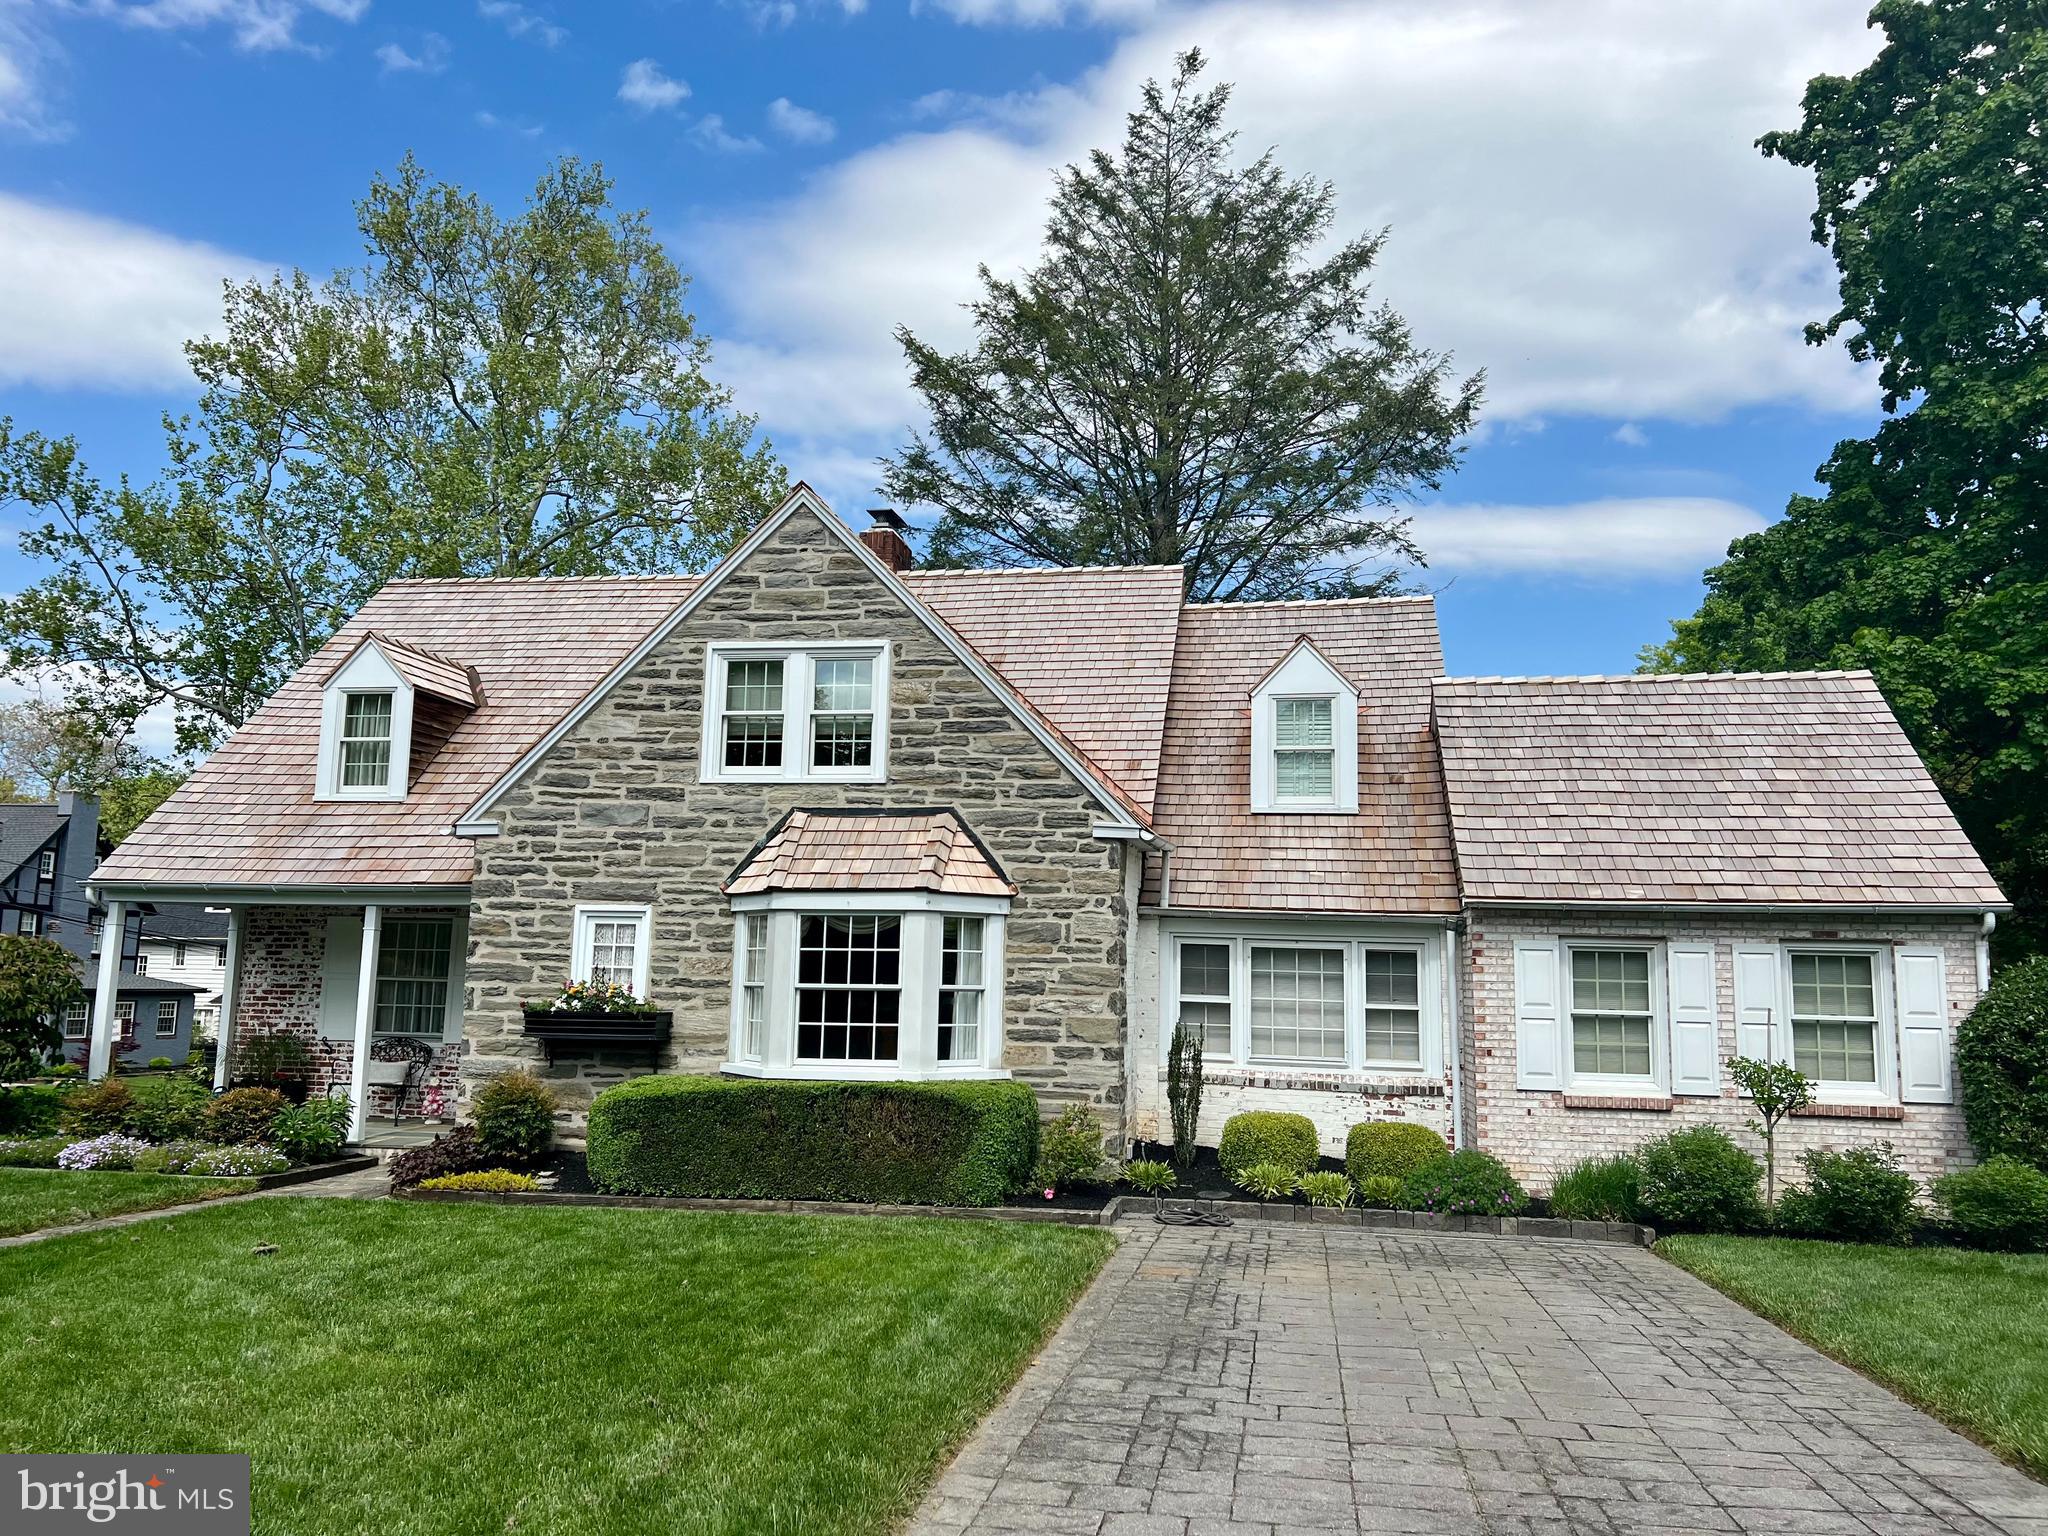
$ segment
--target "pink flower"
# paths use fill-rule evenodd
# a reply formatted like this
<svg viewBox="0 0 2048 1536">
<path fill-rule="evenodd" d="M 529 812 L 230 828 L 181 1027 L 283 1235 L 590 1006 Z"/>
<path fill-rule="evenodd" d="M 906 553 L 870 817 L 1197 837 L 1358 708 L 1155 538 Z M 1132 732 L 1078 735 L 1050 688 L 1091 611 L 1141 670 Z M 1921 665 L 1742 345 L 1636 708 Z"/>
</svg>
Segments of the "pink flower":
<svg viewBox="0 0 2048 1536">
<path fill-rule="evenodd" d="M 1055 1196 L 1055 1190 L 1049 1186 L 1043 1192 L 1045 1200 L 1052 1200 Z"/>
</svg>

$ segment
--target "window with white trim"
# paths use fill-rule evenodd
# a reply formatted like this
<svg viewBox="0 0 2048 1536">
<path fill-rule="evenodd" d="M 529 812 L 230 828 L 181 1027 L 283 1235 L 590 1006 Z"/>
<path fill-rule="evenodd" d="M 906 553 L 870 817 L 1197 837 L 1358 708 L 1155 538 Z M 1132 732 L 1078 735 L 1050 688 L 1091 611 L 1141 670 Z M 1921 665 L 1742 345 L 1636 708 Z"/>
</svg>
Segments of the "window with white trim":
<svg viewBox="0 0 2048 1536">
<path fill-rule="evenodd" d="M 1569 946 L 1569 961 L 1571 1058 L 1574 1077 L 1653 1079 L 1654 1014 L 1649 951 L 1640 948 L 1620 949 Z"/>
<path fill-rule="evenodd" d="M 809 648 L 715 643 L 707 651 L 706 709 L 700 773 L 702 780 L 789 782 L 826 781 L 881 782 L 885 776 L 889 647 L 883 642 Z"/>
<path fill-rule="evenodd" d="M 1365 1055 L 1370 1061 L 1421 1062 L 1420 955 L 1414 950 L 1367 950 L 1363 954 Z"/>
<path fill-rule="evenodd" d="M 1183 940 L 1178 945 L 1178 1022 L 1195 1030 L 1201 1035 L 1205 1055 L 1226 1058 L 1232 1054 L 1232 1006 L 1231 993 L 1232 947 L 1229 943 Z"/>
<path fill-rule="evenodd" d="M 1340 1065 L 1346 1058 L 1345 957 L 1344 949 L 1252 945 L 1249 954 L 1250 1055 L 1254 1060 Z"/>
<path fill-rule="evenodd" d="M 138 950 L 134 963 L 134 974 L 141 976 L 149 974 L 150 957 L 147 951 Z"/>
<path fill-rule="evenodd" d="M 767 1016 L 768 945 L 768 920 L 766 914 L 751 913 L 740 916 L 741 940 L 739 967 L 741 1010 L 739 1053 L 744 1060 L 757 1061 L 761 1059 Z"/>
<path fill-rule="evenodd" d="M 1251 808 L 1256 813 L 1355 813 L 1358 803 L 1357 772 L 1358 692 L 1306 638 L 1276 664 L 1255 689 L 1251 698 L 1252 748 Z"/>
<path fill-rule="evenodd" d="M 390 780 L 394 715 L 394 695 L 389 691 L 345 693 L 338 747 L 337 779 L 342 792 L 387 788 Z"/>
<path fill-rule="evenodd" d="M 896 1063 L 901 1003 L 902 921 L 897 915 L 849 914 L 803 914 L 798 921 L 795 1060 L 802 1063 L 845 1062 Z"/>
<path fill-rule="evenodd" d="M 57 855 L 55 851 L 46 849 L 39 856 L 38 868 L 39 878 L 45 880 L 53 879 L 56 872 Z"/>
<path fill-rule="evenodd" d="M 323 686 L 315 796 L 321 800 L 403 800 L 406 795 L 411 759 L 412 733 L 416 692 L 374 641 L 366 641 Z"/>
<path fill-rule="evenodd" d="M 155 1028 L 156 1037 L 160 1039 L 175 1037 L 178 1032 L 178 1003 L 171 998 L 158 1001 Z"/>
<path fill-rule="evenodd" d="M 936 1057 L 941 1063 L 980 1061 L 980 1029 L 986 986 L 984 938 L 984 920 L 979 916 L 947 915 L 942 922 L 941 974 L 939 983 Z"/>
<path fill-rule="evenodd" d="M 1787 956 L 1791 986 L 1791 1030 L 1792 1062 L 1796 1069 L 1822 1085 L 1873 1089 L 1879 1081 L 1880 1002 L 1874 955 L 1864 952 L 1789 950 Z"/>
<path fill-rule="evenodd" d="M 43 929 L 43 914 L 31 911 L 24 911 L 19 916 L 18 932 L 24 936 L 41 936 Z"/>
<path fill-rule="evenodd" d="M 1274 800 L 1281 805 L 1328 806 L 1335 803 L 1336 784 L 1333 718 L 1335 700 L 1332 696 L 1275 698 L 1274 703 Z"/>
<path fill-rule="evenodd" d="M 451 918 L 388 916 L 380 924 L 373 1024 L 377 1034 L 441 1038 L 446 1030 L 454 963 L 454 923 Z"/>
<path fill-rule="evenodd" d="M 173 961 L 174 967 L 182 968 L 187 964 L 188 954 L 187 946 L 181 942 L 173 945 Z"/>
<path fill-rule="evenodd" d="M 124 1041 L 134 1041 L 136 1033 L 136 1005 L 133 999 L 121 999 L 116 1002 L 115 1013 L 118 1035 Z"/>
<path fill-rule="evenodd" d="M 1285 1065 L 1324 1070 L 1435 1071 L 1441 1062 L 1439 1013 L 1431 997 L 1432 948 L 1427 940 L 1193 933 L 1168 936 L 1165 944 L 1167 1004 L 1163 1033 L 1167 1045 L 1178 1025 L 1197 1031 L 1209 1060 L 1244 1065 Z"/>
<path fill-rule="evenodd" d="M 647 1001 L 651 909 L 643 905 L 623 906 L 585 905 L 575 909 L 571 977 L 578 982 L 615 985 L 628 991 L 637 1001 Z"/>
<path fill-rule="evenodd" d="M 67 1006 L 64 1022 L 64 1035 L 70 1039 L 84 1039 L 89 1036 L 90 1024 L 90 1004 L 85 1001 L 75 1001 Z"/>
</svg>

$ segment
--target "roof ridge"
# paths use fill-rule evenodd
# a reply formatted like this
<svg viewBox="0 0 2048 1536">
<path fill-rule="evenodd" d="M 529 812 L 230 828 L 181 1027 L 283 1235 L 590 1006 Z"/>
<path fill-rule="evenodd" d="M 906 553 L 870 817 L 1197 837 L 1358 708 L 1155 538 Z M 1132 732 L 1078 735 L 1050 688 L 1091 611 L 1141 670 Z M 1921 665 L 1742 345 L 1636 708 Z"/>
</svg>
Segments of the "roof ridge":
<svg viewBox="0 0 2048 1536">
<path fill-rule="evenodd" d="M 379 589 L 402 586 L 500 586 L 606 582 L 645 583 L 705 580 L 704 573 L 676 572 L 656 573 L 616 573 L 585 575 L 423 577 L 388 578 Z"/>
<path fill-rule="evenodd" d="M 1795 679 L 1871 679 L 1873 675 L 1868 668 L 1851 669 L 1789 669 L 1774 671 L 1741 671 L 1609 674 L 1506 675 L 1442 676 L 1432 679 L 1432 686 L 1458 686 L 1488 684 L 1570 684 L 1575 683 L 1614 684 L 1673 683 L 1716 681 L 1769 681 Z"/>
<path fill-rule="evenodd" d="M 917 577 L 950 576 L 1068 576 L 1079 573 L 1120 573 L 1185 571 L 1184 564 L 1102 565 L 1025 567 L 915 567 L 898 574 Z"/>
<path fill-rule="evenodd" d="M 1395 594 L 1386 596 L 1316 599 L 1191 602 L 1183 604 L 1183 609 L 1202 612 L 1286 608 L 1326 608 L 1350 606 L 1409 604 L 1434 604 L 1434 594 Z"/>
</svg>

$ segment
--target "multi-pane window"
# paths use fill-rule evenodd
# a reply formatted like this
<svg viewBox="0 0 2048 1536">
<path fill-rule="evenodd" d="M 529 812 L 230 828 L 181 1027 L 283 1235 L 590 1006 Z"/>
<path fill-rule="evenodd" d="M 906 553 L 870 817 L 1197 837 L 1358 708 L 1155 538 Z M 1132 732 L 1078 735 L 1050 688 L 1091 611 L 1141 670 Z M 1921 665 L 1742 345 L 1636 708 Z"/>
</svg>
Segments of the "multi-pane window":
<svg viewBox="0 0 2048 1536">
<path fill-rule="evenodd" d="M 380 931 L 375 996 L 376 1033 L 441 1037 L 446 1021 L 453 956 L 453 920 L 446 918 L 394 918 L 386 919 Z"/>
<path fill-rule="evenodd" d="M 985 988 L 984 921 L 981 917 L 949 915 L 943 918 L 940 986 L 937 1002 L 937 1061 L 949 1063 L 972 1063 L 980 1060 L 981 1026 Z"/>
<path fill-rule="evenodd" d="M 1342 1062 L 1345 1056 L 1344 950 L 1338 949 L 1254 946 L 1250 950 L 1250 1053 L 1254 1059 Z"/>
<path fill-rule="evenodd" d="M 149 973 L 150 957 L 148 953 L 139 949 L 134 961 L 135 975 L 145 975 Z"/>
<path fill-rule="evenodd" d="M 901 917 L 894 915 L 839 915 L 803 914 L 798 923 L 796 1003 L 796 1057 L 799 1061 L 892 1063 L 897 1059 L 901 996 Z"/>
<path fill-rule="evenodd" d="M 19 925 L 19 933 L 25 936 L 39 936 L 42 931 L 42 914 L 30 911 L 26 911 L 20 914 Z"/>
<path fill-rule="evenodd" d="M 156 1037 L 161 1038 L 174 1037 L 178 1032 L 178 1003 L 170 998 L 158 1001 L 155 1028 Z"/>
<path fill-rule="evenodd" d="M 740 919 L 742 943 L 741 966 L 741 1054 L 748 1059 L 760 1059 L 766 1021 L 768 918 L 763 914 L 743 914 Z"/>
<path fill-rule="evenodd" d="M 39 878 L 46 880 L 54 878 L 56 871 L 57 853 L 53 850 L 45 850 L 40 854 L 38 866 Z"/>
<path fill-rule="evenodd" d="M 187 946 L 182 943 L 178 943 L 173 946 L 173 960 L 174 966 L 181 968 L 187 964 L 188 956 Z"/>
<path fill-rule="evenodd" d="M 345 695 L 339 741 L 339 779 L 342 789 L 383 789 L 389 786 L 393 723 L 393 695 L 388 692 L 352 692 Z"/>
<path fill-rule="evenodd" d="M 116 1001 L 115 1015 L 119 1037 L 125 1042 L 133 1042 L 136 1034 L 136 1004 L 131 998 Z"/>
<path fill-rule="evenodd" d="M 780 658 L 729 661 L 725 672 L 723 738 L 723 764 L 729 769 L 777 769 L 783 764 L 784 699 L 784 662 Z"/>
<path fill-rule="evenodd" d="M 67 1006 L 64 1022 L 64 1033 L 67 1038 L 82 1039 L 88 1037 L 90 1013 L 88 1003 L 81 1001 L 75 1001 Z"/>
<path fill-rule="evenodd" d="M 1364 1018 L 1364 1054 L 1368 1061 L 1420 1066 L 1421 1056 L 1419 955 L 1413 950 L 1366 950 L 1363 954 Z"/>
<path fill-rule="evenodd" d="M 1274 699 L 1274 796 L 1280 802 L 1328 803 L 1335 797 L 1334 699 L 1328 698 L 1282 698 Z"/>
<path fill-rule="evenodd" d="M 633 991 L 636 983 L 641 923 L 636 919 L 623 918 L 613 919 L 599 918 L 592 923 L 590 935 L 589 978 L 591 982 Z"/>
<path fill-rule="evenodd" d="M 1229 1056 L 1232 1050 L 1231 1004 L 1231 946 L 1222 943 L 1182 942 L 1178 951 L 1179 1022 L 1199 1032 L 1206 1055 Z"/>
<path fill-rule="evenodd" d="M 871 657 L 818 659 L 813 664 L 812 737 L 812 767 L 822 769 L 849 769 L 869 767 L 873 763 L 874 731 L 874 663 Z"/>
<path fill-rule="evenodd" d="M 1793 1066 L 1808 1077 L 1822 1083 L 1872 1085 L 1877 1082 L 1878 1003 L 1873 960 L 1869 954 L 1794 951 L 1791 955 Z"/>
<path fill-rule="evenodd" d="M 1571 949 L 1571 1016 L 1574 1071 L 1581 1076 L 1649 1077 L 1652 1073 L 1650 956 L 1646 950 Z"/>
</svg>

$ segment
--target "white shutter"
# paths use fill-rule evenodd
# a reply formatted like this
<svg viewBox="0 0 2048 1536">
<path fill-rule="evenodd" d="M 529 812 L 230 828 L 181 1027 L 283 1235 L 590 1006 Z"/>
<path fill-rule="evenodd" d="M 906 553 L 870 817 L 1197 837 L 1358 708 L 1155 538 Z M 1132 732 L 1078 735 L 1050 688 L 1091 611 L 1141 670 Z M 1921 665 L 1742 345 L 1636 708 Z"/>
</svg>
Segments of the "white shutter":
<svg viewBox="0 0 2048 1536">
<path fill-rule="evenodd" d="M 1719 1046 L 1714 946 L 1710 944 L 1673 944 L 1667 948 L 1672 1045 L 1671 1091 L 1675 1094 L 1716 1096 L 1720 1093 Z"/>
<path fill-rule="evenodd" d="M 1758 1060 L 1775 1060 L 1782 1054 L 1778 1042 L 1789 1041 L 1789 1030 L 1781 1028 L 1781 961 L 1778 947 L 1737 945 L 1733 951 L 1737 1055 Z"/>
<path fill-rule="evenodd" d="M 334 915 L 327 920 L 322 958 L 318 1032 L 325 1038 L 353 1041 L 363 935 L 363 918 L 359 915 Z"/>
<path fill-rule="evenodd" d="M 1522 940 L 1515 943 L 1516 1065 L 1518 1089 L 1560 1089 L 1563 1085 L 1561 1057 L 1561 1015 L 1559 981 L 1559 948 L 1556 940 Z"/>
<path fill-rule="evenodd" d="M 1946 1103 L 1952 1100 L 1950 1065 L 1951 1050 L 1943 952 L 1937 947 L 1900 947 L 1895 953 L 1896 1001 L 1902 1098 L 1907 1102 Z"/>
</svg>

